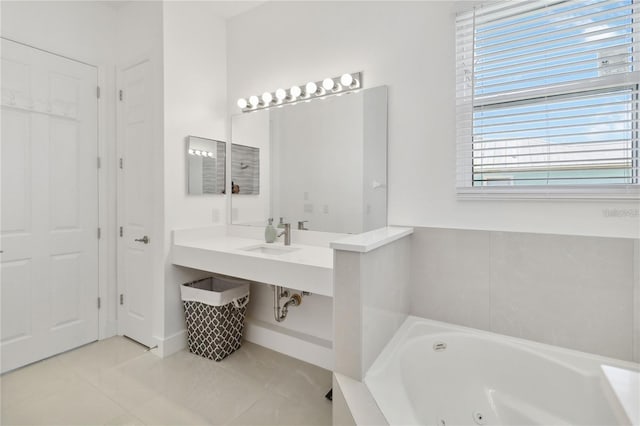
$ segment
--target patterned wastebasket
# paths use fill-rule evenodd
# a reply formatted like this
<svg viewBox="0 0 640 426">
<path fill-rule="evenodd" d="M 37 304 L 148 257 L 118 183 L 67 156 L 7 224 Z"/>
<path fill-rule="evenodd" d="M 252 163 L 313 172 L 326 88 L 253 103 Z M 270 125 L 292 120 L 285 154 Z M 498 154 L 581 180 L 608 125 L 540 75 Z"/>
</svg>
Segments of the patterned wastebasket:
<svg viewBox="0 0 640 426">
<path fill-rule="evenodd" d="M 235 278 L 223 276 L 214 276 L 181 285 L 181 295 L 185 312 L 188 340 L 188 345 L 190 352 L 219 362 L 241 347 L 247 303 L 249 299 L 249 282 Z"/>
</svg>

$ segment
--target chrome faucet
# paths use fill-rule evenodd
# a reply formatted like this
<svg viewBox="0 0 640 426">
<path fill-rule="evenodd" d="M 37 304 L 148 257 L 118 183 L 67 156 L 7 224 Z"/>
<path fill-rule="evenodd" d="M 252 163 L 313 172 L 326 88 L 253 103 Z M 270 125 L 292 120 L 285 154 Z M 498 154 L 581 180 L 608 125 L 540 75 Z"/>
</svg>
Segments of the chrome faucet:
<svg viewBox="0 0 640 426">
<path fill-rule="evenodd" d="M 291 225 L 290 223 L 286 223 L 285 222 L 283 231 L 279 234 L 277 236 L 279 237 L 283 235 L 285 236 L 284 245 L 286 246 L 290 246 L 291 244 Z"/>
<path fill-rule="evenodd" d="M 307 220 L 303 220 L 305 221 L 298 221 L 298 230 L 308 230 L 310 229 L 306 228 L 304 224 L 310 221 Z"/>
</svg>

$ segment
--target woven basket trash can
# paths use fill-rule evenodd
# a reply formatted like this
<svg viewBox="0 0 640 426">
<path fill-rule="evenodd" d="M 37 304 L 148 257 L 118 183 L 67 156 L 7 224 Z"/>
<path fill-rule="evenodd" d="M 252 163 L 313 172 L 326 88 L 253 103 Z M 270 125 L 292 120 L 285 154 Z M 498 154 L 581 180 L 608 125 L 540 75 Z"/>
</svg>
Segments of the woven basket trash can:
<svg viewBox="0 0 640 426">
<path fill-rule="evenodd" d="M 183 284 L 181 288 L 181 292 L 187 329 L 189 351 L 200 356 L 217 361 L 222 360 L 241 347 L 246 311 L 249 300 L 249 282 L 235 278 L 223 276 L 214 276 Z"/>
</svg>

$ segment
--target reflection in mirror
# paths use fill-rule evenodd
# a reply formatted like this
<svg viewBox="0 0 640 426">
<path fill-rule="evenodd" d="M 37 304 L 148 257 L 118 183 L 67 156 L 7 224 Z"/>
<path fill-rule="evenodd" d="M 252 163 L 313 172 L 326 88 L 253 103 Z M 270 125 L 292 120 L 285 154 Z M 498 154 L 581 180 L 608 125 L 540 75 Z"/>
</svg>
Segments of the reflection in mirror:
<svg viewBox="0 0 640 426">
<path fill-rule="evenodd" d="M 232 194 L 255 195 L 260 193 L 260 165 L 259 156 L 260 158 L 259 148 L 255 147 L 241 145 L 232 143 L 231 148 L 231 168 L 232 190 Z"/>
<path fill-rule="evenodd" d="M 188 194 L 194 195 L 209 194 L 225 194 L 226 162 L 226 143 L 221 141 L 192 136 L 187 136 L 187 170 Z"/>
<path fill-rule="evenodd" d="M 304 222 L 301 227 L 315 231 L 350 233 L 359 233 L 385 226 L 387 221 L 387 87 L 377 87 L 339 96 L 232 116 L 232 164 L 239 166 L 246 161 L 238 158 L 233 146 L 237 144 L 254 147 L 260 162 L 260 192 L 253 197 L 232 196 L 232 224 L 264 226 L 268 217 L 273 217 L 277 225 L 280 217 L 296 229 L 299 222 Z M 241 184 L 240 193 L 244 192 Z"/>
</svg>

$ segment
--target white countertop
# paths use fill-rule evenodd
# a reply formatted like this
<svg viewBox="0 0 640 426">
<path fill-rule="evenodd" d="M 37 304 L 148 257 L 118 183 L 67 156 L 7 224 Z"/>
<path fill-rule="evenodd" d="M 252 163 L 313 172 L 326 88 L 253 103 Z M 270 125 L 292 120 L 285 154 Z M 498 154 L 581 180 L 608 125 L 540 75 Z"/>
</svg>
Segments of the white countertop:
<svg viewBox="0 0 640 426">
<path fill-rule="evenodd" d="M 333 251 L 328 247 L 324 247 L 296 244 L 292 244 L 289 246 L 284 246 L 282 242 L 267 244 L 262 240 L 229 236 L 204 239 L 180 244 L 178 245 L 185 247 L 228 253 L 252 257 L 260 259 L 268 259 L 280 262 L 289 263 L 294 263 L 322 268 L 333 269 Z M 244 250 L 247 248 L 258 246 L 272 246 L 276 248 L 283 247 L 290 248 L 296 250 L 290 252 L 274 255 L 264 254 Z"/>
<path fill-rule="evenodd" d="M 330 247 L 336 250 L 351 251 L 365 253 L 390 243 L 413 233 L 413 228 L 403 227 L 386 227 L 359 234 L 350 236 L 330 243 Z"/>
<path fill-rule="evenodd" d="M 172 264 L 241 278 L 256 282 L 277 285 L 327 296 L 333 297 L 333 252 L 326 239 L 344 236 L 341 234 L 329 234 L 325 236 L 318 232 L 300 231 L 292 233 L 293 244 L 286 246 L 280 241 L 270 244 L 265 243 L 262 236 L 265 230 L 255 227 L 221 226 L 180 230 L 173 230 Z M 290 252 L 274 254 L 247 251 L 246 249 L 256 246 L 295 249 Z"/>
</svg>

